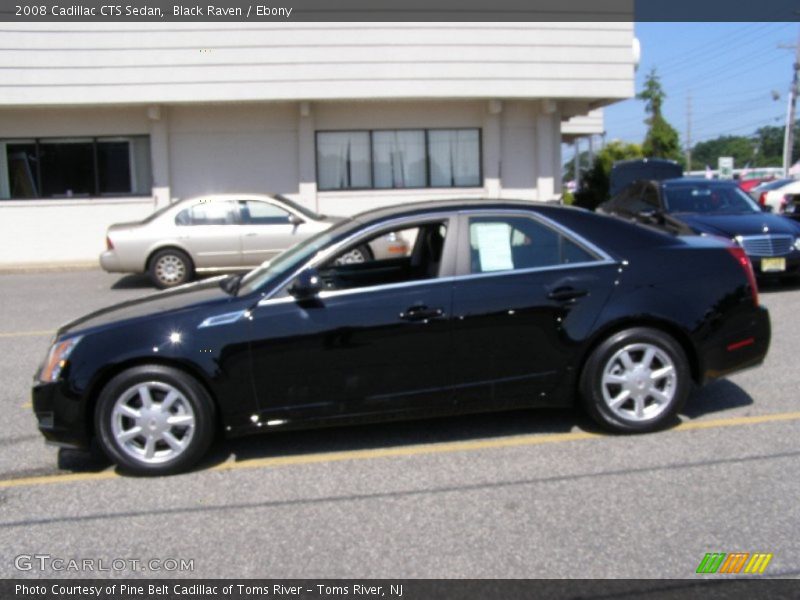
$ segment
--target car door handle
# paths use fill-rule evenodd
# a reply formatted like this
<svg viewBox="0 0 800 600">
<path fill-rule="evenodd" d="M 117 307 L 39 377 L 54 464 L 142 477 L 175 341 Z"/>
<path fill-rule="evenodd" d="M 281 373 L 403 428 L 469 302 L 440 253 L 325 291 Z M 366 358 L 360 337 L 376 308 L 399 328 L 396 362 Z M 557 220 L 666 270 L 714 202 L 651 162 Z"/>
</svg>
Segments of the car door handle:
<svg viewBox="0 0 800 600">
<path fill-rule="evenodd" d="M 423 305 L 417 305 L 409 308 L 399 314 L 400 319 L 413 322 L 422 321 L 427 321 L 431 319 L 439 318 L 443 317 L 444 313 L 443 309 L 439 308 L 432 309 Z"/>
<path fill-rule="evenodd" d="M 578 298 L 588 295 L 589 291 L 585 289 L 579 289 L 569 286 L 559 287 L 548 293 L 547 298 L 560 302 L 570 302 L 575 300 Z"/>
<path fill-rule="evenodd" d="M 256 236 L 259 234 L 256 232 L 249 232 L 245 233 L 246 238 L 247 237 L 251 237 Z"/>
</svg>

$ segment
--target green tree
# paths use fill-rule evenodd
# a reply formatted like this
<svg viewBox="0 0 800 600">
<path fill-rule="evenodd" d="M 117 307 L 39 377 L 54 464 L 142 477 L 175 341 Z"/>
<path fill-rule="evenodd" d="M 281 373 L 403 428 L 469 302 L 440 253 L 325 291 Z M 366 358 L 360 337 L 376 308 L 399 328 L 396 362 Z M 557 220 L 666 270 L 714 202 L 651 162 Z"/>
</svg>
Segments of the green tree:
<svg viewBox="0 0 800 600">
<path fill-rule="evenodd" d="M 663 89 L 655 69 L 653 69 L 645 80 L 644 89 L 637 95 L 637 99 L 645 101 L 645 111 L 649 115 L 645 122 L 648 128 L 642 147 L 645 156 L 650 157 L 677 160 L 682 160 L 678 132 L 663 118 L 662 109 L 666 94 Z"/>
<path fill-rule="evenodd" d="M 692 148 L 692 161 L 695 169 L 703 169 L 706 165 L 716 168 L 718 164 L 718 158 L 722 156 L 730 156 L 734 158 L 734 163 L 737 168 L 742 167 L 749 163 L 751 166 L 755 166 L 755 158 L 756 144 L 753 139 L 743 136 L 721 136 L 714 139 L 699 142 Z"/>
<path fill-rule="evenodd" d="M 575 204 L 579 206 L 593 210 L 598 205 L 608 199 L 610 170 L 615 162 L 623 160 L 642 158 L 644 156 L 641 145 L 625 143 L 618 140 L 614 140 L 603 147 L 596 155 L 593 165 L 582 177 L 580 191 L 575 194 Z"/>
<path fill-rule="evenodd" d="M 722 136 L 696 143 L 692 149 L 692 159 L 696 169 L 701 169 L 707 165 L 716 169 L 719 156 L 730 156 L 734 158 L 736 168 L 743 167 L 748 164 L 752 167 L 778 167 L 782 165 L 783 155 L 784 128 L 779 126 L 763 126 L 749 136 Z M 796 124 L 793 157 L 800 157 L 800 125 Z"/>
<path fill-rule="evenodd" d="M 785 130 L 783 126 L 766 126 L 758 129 L 755 134 L 756 146 L 756 166 L 782 166 L 783 156 L 783 147 Z M 794 133 L 793 156 L 796 161 L 800 155 L 800 128 L 796 121 Z"/>
</svg>

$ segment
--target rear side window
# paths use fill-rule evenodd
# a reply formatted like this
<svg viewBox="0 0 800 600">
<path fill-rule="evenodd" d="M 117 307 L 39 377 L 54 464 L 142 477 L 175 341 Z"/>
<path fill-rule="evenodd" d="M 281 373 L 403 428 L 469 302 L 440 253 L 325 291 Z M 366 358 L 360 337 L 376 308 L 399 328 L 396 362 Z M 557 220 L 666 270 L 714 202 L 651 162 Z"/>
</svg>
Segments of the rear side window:
<svg viewBox="0 0 800 600">
<path fill-rule="evenodd" d="M 220 225 L 235 224 L 237 220 L 238 207 L 234 201 L 223 201 L 221 202 L 201 202 L 181 211 L 175 218 L 176 225 Z"/>
<path fill-rule="evenodd" d="M 504 216 L 495 217 L 473 217 L 469 219 L 470 251 L 470 267 L 472 273 L 480 273 L 548 267 L 596 261 L 597 257 L 558 231 L 528 217 Z"/>
</svg>

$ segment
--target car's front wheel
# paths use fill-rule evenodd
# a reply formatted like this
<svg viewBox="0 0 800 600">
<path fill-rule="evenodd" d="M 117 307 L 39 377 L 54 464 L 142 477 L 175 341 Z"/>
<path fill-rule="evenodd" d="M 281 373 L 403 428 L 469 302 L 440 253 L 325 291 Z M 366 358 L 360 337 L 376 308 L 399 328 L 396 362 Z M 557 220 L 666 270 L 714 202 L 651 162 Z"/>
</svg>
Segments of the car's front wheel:
<svg viewBox="0 0 800 600">
<path fill-rule="evenodd" d="M 186 470 L 197 462 L 207 451 L 214 437 L 215 410 L 211 398 L 200 383 L 182 371 L 159 365 L 150 365 L 132 368 L 117 375 L 104 387 L 98 400 L 95 416 L 95 424 L 99 445 L 111 460 L 128 472 L 146 475 L 164 475 Z"/>
<path fill-rule="evenodd" d="M 661 331 L 649 328 L 640 327 L 625 330 L 612 335 L 597 346 L 586 361 L 580 380 L 580 390 L 583 402 L 590 416 L 604 428 L 621 432 L 644 432 L 658 429 L 673 419 L 685 402 L 691 387 L 691 374 L 687 359 L 682 348 L 672 337 Z"/>
<path fill-rule="evenodd" d="M 170 248 L 159 251 L 149 260 L 149 274 L 151 279 L 156 286 L 162 289 L 178 286 L 193 280 L 194 272 L 193 264 L 190 257 L 181 250 Z"/>
</svg>

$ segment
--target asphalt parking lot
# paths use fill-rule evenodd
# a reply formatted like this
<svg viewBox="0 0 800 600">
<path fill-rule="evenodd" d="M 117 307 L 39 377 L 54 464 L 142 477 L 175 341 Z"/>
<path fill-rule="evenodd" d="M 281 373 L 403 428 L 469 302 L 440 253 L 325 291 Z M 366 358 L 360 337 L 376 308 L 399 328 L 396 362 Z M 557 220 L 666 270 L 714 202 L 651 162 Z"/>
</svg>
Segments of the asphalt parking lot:
<svg viewBox="0 0 800 600">
<path fill-rule="evenodd" d="M 800 287 L 771 286 L 762 292 L 762 301 L 772 312 L 773 342 L 766 364 L 695 391 L 677 428 L 644 436 L 602 436 L 578 410 L 530 411 L 281 434 L 219 443 L 202 468 L 186 475 L 150 480 L 119 475 L 105 464 L 44 446 L 29 405 L 30 380 L 58 324 L 101 306 L 152 292 L 146 281 L 94 271 L 0 274 L 0 397 L 5 417 L 0 437 L 0 577 L 83 576 L 312 577 L 422 578 L 649 577 L 691 578 L 706 552 L 766 552 L 774 555 L 765 575 L 792 577 L 800 576 L 800 440 L 797 360 Z M 183 572 L 132 568 L 95 573 L 15 568 L 15 557 L 36 554 L 67 559 L 192 560 L 193 570 Z"/>
</svg>

